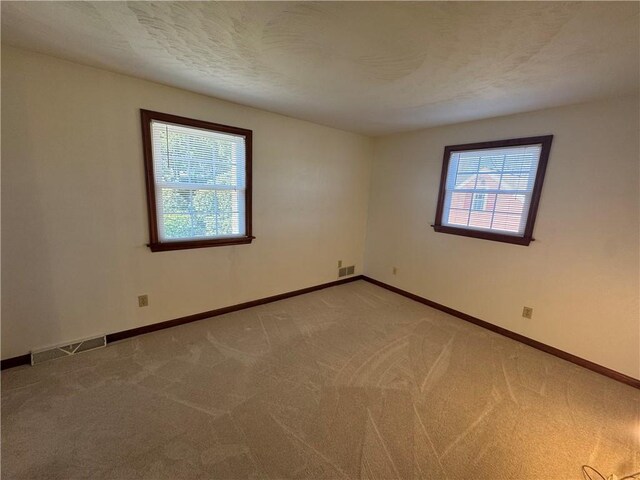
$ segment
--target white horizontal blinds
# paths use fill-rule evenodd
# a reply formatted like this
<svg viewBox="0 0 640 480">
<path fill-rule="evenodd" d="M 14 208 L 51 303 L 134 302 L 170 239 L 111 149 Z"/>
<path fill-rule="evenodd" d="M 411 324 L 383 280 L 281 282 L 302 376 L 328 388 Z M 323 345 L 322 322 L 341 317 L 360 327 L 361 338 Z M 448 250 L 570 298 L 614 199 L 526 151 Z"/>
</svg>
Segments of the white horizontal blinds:
<svg viewBox="0 0 640 480">
<path fill-rule="evenodd" d="M 442 224 L 447 226 L 494 232 L 523 237 L 526 224 L 541 151 L 541 144 L 533 145 L 453 152 L 450 157 L 447 176 Z"/>
<path fill-rule="evenodd" d="M 154 120 L 152 124 L 152 141 L 159 237 L 160 241 L 194 240 L 241 236 L 245 235 L 245 192 L 246 184 L 245 171 L 245 140 L 243 136 L 172 124 Z"/>
</svg>

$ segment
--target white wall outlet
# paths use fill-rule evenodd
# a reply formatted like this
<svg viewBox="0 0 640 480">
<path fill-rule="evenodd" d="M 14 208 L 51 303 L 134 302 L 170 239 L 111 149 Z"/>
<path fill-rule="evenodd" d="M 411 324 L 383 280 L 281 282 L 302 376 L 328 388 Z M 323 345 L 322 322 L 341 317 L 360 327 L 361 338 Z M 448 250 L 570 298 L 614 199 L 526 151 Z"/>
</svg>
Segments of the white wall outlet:
<svg viewBox="0 0 640 480">
<path fill-rule="evenodd" d="M 342 262 L 343 264 L 342 260 L 339 260 L 338 263 L 338 268 L 341 268 L 342 266 Z"/>
<path fill-rule="evenodd" d="M 522 316 L 523 318 L 532 319 L 533 312 L 533 308 L 531 307 L 525 307 L 527 306 L 523 307 Z"/>
</svg>

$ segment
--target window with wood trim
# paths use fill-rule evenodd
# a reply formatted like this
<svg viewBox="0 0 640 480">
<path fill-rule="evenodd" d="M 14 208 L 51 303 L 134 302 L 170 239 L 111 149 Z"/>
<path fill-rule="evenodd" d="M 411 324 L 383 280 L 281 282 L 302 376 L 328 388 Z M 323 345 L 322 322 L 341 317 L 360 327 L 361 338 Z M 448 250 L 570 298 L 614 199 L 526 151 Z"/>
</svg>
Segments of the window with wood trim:
<svg viewBox="0 0 640 480">
<path fill-rule="evenodd" d="M 252 131 L 244 129 L 145 110 L 141 110 L 143 140 L 151 251 L 161 251 L 251 243 L 251 185 Z"/>
<path fill-rule="evenodd" d="M 436 232 L 447 233 L 523 245 L 528 245 L 533 239 L 533 230 L 553 135 L 450 146 L 445 147 L 435 223 L 433 227 Z"/>
</svg>

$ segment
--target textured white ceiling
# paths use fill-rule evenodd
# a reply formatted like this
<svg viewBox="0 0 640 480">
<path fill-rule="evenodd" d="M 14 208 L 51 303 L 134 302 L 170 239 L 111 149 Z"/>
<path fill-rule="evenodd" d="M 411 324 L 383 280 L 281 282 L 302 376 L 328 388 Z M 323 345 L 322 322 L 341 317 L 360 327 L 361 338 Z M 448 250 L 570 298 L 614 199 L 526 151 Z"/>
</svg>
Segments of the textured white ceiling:
<svg viewBox="0 0 640 480">
<path fill-rule="evenodd" d="M 331 126 L 369 134 L 381 134 L 513 113 L 638 91 L 640 46 L 638 2 L 156 2 L 2 2 L 2 40 L 8 44 L 124 73 Z"/>
</svg>

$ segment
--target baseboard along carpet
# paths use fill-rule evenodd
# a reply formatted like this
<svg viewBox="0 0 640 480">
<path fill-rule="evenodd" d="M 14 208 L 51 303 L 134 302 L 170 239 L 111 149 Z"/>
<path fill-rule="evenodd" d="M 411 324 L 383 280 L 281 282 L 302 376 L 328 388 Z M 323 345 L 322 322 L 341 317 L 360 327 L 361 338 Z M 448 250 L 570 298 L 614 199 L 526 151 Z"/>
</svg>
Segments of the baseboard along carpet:
<svg viewBox="0 0 640 480">
<path fill-rule="evenodd" d="M 367 282 L 356 281 L 115 342 L 102 349 L 38 365 L 13 368 L 2 372 L 2 478 L 95 478 L 99 479 L 168 478 L 323 478 L 528 479 L 580 479 L 580 465 L 589 463 L 604 473 L 622 475 L 640 470 L 640 391 L 636 389 Z"/>
</svg>

